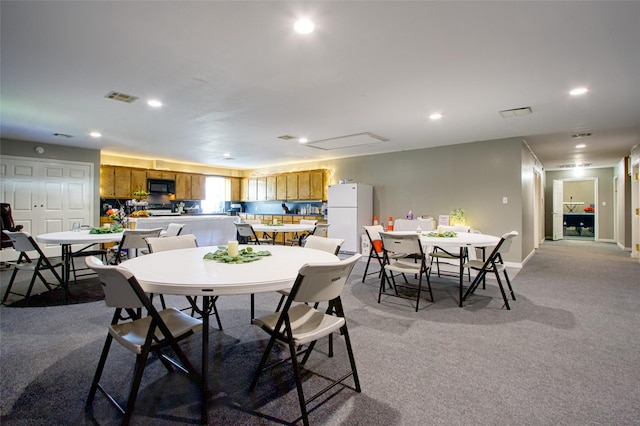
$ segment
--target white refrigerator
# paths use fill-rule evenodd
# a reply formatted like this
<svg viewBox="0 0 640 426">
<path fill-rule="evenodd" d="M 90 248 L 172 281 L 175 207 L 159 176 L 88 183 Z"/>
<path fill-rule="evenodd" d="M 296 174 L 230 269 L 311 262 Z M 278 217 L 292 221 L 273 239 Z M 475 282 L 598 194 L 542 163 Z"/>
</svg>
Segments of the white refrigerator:
<svg viewBox="0 0 640 426">
<path fill-rule="evenodd" d="M 341 238 L 346 240 L 339 251 L 349 253 L 355 253 L 360 252 L 361 236 L 364 232 L 363 225 L 372 225 L 373 219 L 373 186 L 364 184 L 338 184 L 336 185 L 330 185 L 328 189 L 328 214 L 327 223 L 329 223 L 328 234 L 330 238 Z"/>
</svg>

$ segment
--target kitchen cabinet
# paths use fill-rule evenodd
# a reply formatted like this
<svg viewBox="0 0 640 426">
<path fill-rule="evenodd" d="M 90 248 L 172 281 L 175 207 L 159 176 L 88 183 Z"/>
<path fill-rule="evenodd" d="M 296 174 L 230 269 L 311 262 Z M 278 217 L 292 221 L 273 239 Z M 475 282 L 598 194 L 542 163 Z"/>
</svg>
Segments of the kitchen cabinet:
<svg viewBox="0 0 640 426">
<path fill-rule="evenodd" d="M 102 166 L 100 170 L 100 196 L 103 198 L 128 199 L 132 197 L 131 180 L 131 169 L 122 167 L 112 166 Z"/>
<path fill-rule="evenodd" d="M 241 195 L 241 179 L 237 178 L 227 178 L 226 181 L 225 197 L 225 201 L 238 201 L 242 200 Z"/>
<path fill-rule="evenodd" d="M 248 182 L 247 201 L 255 201 L 258 199 L 257 196 L 257 179 L 255 178 L 250 178 L 249 177 Z"/>
<path fill-rule="evenodd" d="M 311 171 L 309 174 L 310 179 L 309 183 L 310 187 L 309 199 L 314 200 L 326 200 L 325 193 L 325 172 L 322 170 L 315 171 Z"/>
<path fill-rule="evenodd" d="M 302 172 L 298 174 L 298 200 L 310 200 L 310 172 Z"/>
<path fill-rule="evenodd" d="M 147 178 L 156 179 L 175 180 L 176 178 L 176 173 L 174 172 L 158 170 L 147 170 L 146 172 Z"/>
<path fill-rule="evenodd" d="M 243 178 L 242 180 L 241 178 L 241 190 L 240 197 L 241 201 L 247 201 L 249 200 L 248 195 L 248 180 L 247 178 Z"/>
<path fill-rule="evenodd" d="M 276 199 L 279 200 L 287 200 L 287 174 L 276 175 Z"/>
<path fill-rule="evenodd" d="M 267 176 L 266 179 L 266 200 L 271 201 L 276 200 L 278 199 L 276 195 L 277 189 L 277 181 L 276 176 Z"/>
<path fill-rule="evenodd" d="M 205 187 L 206 176 L 201 174 L 179 173 L 175 174 L 176 189 L 175 200 L 202 200 L 206 198 Z"/>
<path fill-rule="evenodd" d="M 258 177 L 260 178 L 256 178 L 256 200 L 261 201 L 263 201 L 267 199 L 266 192 L 266 177 Z"/>
<path fill-rule="evenodd" d="M 175 180 L 175 200 L 191 200 L 191 175 L 184 173 L 176 173 Z"/>
<path fill-rule="evenodd" d="M 131 169 L 131 188 L 132 192 L 143 190 L 143 191 L 147 191 L 147 174 L 145 169 Z"/>
<path fill-rule="evenodd" d="M 201 174 L 191 174 L 191 200 L 204 200 L 206 197 L 206 176 Z"/>
<path fill-rule="evenodd" d="M 287 189 L 286 200 L 299 200 L 298 187 L 298 173 L 288 173 L 287 176 Z"/>
</svg>

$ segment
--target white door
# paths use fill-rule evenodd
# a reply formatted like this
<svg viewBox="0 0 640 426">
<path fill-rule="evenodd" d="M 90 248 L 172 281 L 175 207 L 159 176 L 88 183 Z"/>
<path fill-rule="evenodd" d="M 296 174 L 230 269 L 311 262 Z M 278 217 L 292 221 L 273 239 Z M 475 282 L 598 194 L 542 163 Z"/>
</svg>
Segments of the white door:
<svg viewBox="0 0 640 426">
<path fill-rule="evenodd" d="M 552 222 L 553 226 L 552 237 L 553 240 L 558 240 L 563 239 L 564 222 L 563 213 L 563 181 L 559 180 L 553 180 L 553 207 L 552 216 L 553 214 Z"/>
<path fill-rule="evenodd" d="M 93 212 L 93 164 L 88 163 L 42 160 L 20 157 L 2 157 L 0 167 L 3 183 L 1 197 L 3 201 L 11 204 L 14 222 L 24 226 L 24 230 L 35 236 L 39 234 L 69 230 L 72 222 L 76 221 L 86 224 L 92 224 Z M 60 255 L 60 249 L 57 244 L 44 251 L 48 255 Z M 12 258 L 9 254 L 3 252 L 3 259 L 7 255 Z"/>
</svg>

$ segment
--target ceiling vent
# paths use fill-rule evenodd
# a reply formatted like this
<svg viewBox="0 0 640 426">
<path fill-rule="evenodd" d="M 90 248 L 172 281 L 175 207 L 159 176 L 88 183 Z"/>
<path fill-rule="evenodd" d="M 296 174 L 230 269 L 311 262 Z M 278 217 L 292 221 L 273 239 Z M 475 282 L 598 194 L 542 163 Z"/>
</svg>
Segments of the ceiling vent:
<svg viewBox="0 0 640 426">
<path fill-rule="evenodd" d="M 329 150 L 342 149 L 375 144 L 389 141 L 389 139 L 374 134 L 369 132 L 365 132 L 356 134 L 314 141 L 306 143 L 305 146 L 323 150 Z"/>
<path fill-rule="evenodd" d="M 56 137 L 69 138 L 73 138 L 73 135 L 62 133 L 55 133 L 52 135 Z"/>
<path fill-rule="evenodd" d="M 579 164 L 567 164 L 557 166 L 560 168 L 571 168 L 584 167 L 588 167 L 592 166 L 592 163 L 583 163 Z"/>
<path fill-rule="evenodd" d="M 132 103 L 138 99 L 138 97 L 119 92 L 113 91 L 111 91 L 105 96 L 106 98 L 122 102 L 128 103 Z"/>
<path fill-rule="evenodd" d="M 499 111 L 499 114 L 504 118 L 509 118 L 513 117 L 524 116 L 532 114 L 532 109 L 529 107 L 521 107 L 523 108 L 519 108 Z"/>
<path fill-rule="evenodd" d="M 294 136 L 288 135 L 277 136 L 278 139 L 287 140 L 287 141 L 289 140 L 298 139 Z"/>
<path fill-rule="evenodd" d="M 592 135 L 592 133 L 590 132 L 585 132 L 583 133 L 576 133 L 572 134 L 571 138 L 577 138 L 588 137 Z"/>
</svg>

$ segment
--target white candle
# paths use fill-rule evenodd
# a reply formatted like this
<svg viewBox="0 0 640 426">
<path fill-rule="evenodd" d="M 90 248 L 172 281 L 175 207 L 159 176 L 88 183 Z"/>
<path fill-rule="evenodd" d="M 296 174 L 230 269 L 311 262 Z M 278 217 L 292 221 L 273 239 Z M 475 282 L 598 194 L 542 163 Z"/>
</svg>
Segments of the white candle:
<svg viewBox="0 0 640 426">
<path fill-rule="evenodd" d="M 229 241 L 228 244 L 228 255 L 232 257 L 234 257 L 238 256 L 238 241 Z"/>
</svg>

